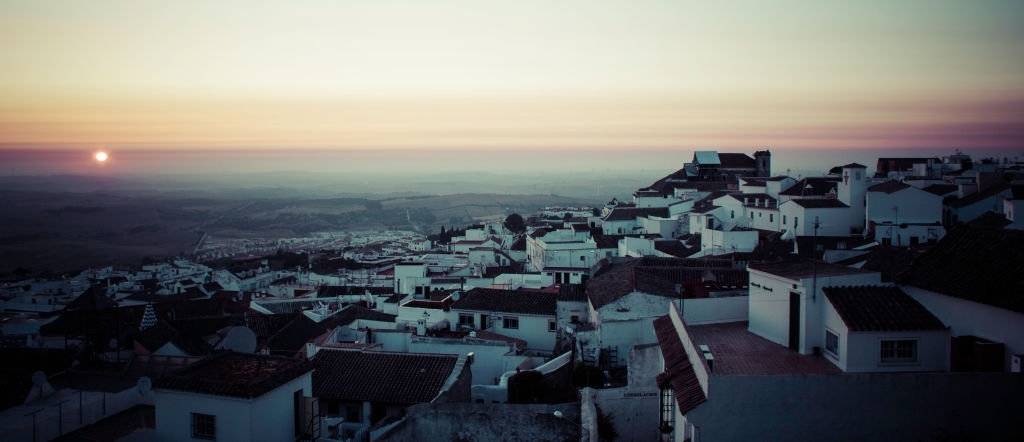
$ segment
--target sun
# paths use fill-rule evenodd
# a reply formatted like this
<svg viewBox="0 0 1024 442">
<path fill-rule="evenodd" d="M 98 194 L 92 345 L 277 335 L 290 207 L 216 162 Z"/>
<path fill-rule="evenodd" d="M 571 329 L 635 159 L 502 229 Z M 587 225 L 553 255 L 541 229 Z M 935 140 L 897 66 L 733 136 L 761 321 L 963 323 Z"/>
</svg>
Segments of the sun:
<svg viewBox="0 0 1024 442">
<path fill-rule="evenodd" d="M 106 152 L 100 151 L 95 154 L 95 157 L 96 161 L 100 162 L 104 162 L 108 159 L 108 155 Z"/>
</svg>

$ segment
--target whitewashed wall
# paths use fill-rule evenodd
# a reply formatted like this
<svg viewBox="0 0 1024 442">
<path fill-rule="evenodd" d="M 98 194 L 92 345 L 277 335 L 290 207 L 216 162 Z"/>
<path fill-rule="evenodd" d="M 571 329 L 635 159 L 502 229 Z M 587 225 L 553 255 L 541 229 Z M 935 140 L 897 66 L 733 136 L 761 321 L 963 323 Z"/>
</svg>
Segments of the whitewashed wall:
<svg viewBox="0 0 1024 442">
<path fill-rule="evenodd" d="M 1011 356 L 1015 354 L 1024 354 L 1024 314 L 962 299 L 944 295 L 911 286 L 900 286 L 904 291 L 919 302 L 949 327 L 951 336 L 973 335 L 1005 344 L 1005 354 L 1004 369 L 1009 371 Z"/>
</svg>

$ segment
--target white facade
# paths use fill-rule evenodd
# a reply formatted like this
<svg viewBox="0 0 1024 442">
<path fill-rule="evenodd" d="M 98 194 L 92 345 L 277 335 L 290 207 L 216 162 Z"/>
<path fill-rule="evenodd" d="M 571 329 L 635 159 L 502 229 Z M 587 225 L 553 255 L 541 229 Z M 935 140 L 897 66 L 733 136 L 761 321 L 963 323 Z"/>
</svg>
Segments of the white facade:
<svg viewBox="0 0 1024 442">
<path fill-rule="evenodd" d="M 857 164 L 852 164 L 841 167 L 842 172 L 841 179 L 837 184 L 837 199 L 850 207 L 847 215 L 849 222 L 847 230 L 844 234 L 849 234 L 851 228 L 861 232 L 865 227 L 864 221 L 866 206 L 866 191 L 868 184 L 865 167 Z"/>
<path fill-rule="evenodd" d="M 491 331 L 506 336 L 526 341 L 528 350 L 550 353 L 554 348 L 556 338 L 557 326 L 556 318 L 552 316 L 490 311 L 484 312 L 452 308 L 447 317 L 452 330 L 456 329 L 460 323 L 460 316 L 472 316 L 472 322 L 473 328 Z M 516 296 L 514 293 L 508 296 Z"/>
<path fill-rule="evenodd" d="M 814 223 L 817 218 L 818 224 L 817 235 L 826 236 L 841 236 L 850 235 L 852 224 L 863 224 L 863 221 L 851 221 L 851 212 L 846 208 L 806 208 L 792 200 L 780 204 L 781 230 L 792 230 L 796 236 L 811 236 L 815 235 Z"/>
<path fill-rule="evenodd" d="M 827 341 L 823 334 L 830 333 L 837 337 L 839 347 L 831 350 L 828 345 L 823 345 L 822 355 L 845 372 L 893 372 L 948 371 L 950 359 L 949 350 L 950 335 L 948 330 L 907 331 L 863 332 L 851 332 L 840 317 L 832 304 L 826 298 L 823 323 L 822 340 Z M 895 363 L 882 360 L 880 350 L 884 341 L 912 341 L 916 347 L 916 360 Z"/>
<path fill-rule="evenodd" d="M 948 296 L 911 286 L 904 285 L 900 287 L 909 295 L 920 303 L 950 328 L 950 335 L 955 336 L 972 335 L 1005 344 L 1004 359 L 1004 370 L 1010 370 L 1012 354 L 1024 354 L 1024 314 L 955 297 Z"/>
<path fill-rule="evenodd" d="M 1009 197 L 1004 200 L 1003 215 L 1012 223 L 1005 228 L 1020 230 L 1024 230 L 1024 200 L 1009 198 Z"/>
<path fill-rule="evenodd" d="M 420 263 L 411 264 L 407 263 L 400 263 L 394 266 L 394 285 L 395 293 L 407 295 L 412 294 L 416 291 L 416 287 L 429 286 L 430 279 L 426 275 L 426 268 L 424 264 Z"/>
<path fill-rule="evenodd" d="M 778 344 L 792 348 L 802 354 L 811 354 L 814 347 L 824 348 L 823 319 L 825 307 L 828 303 L 822 290 L 823 287 L 836 286 L 879 285 L 881 281 L 880 273 L 863 271 L 831 276 L 823 269 L 819 277 L 804 276 L 793 278 L 775 275 L 751 268 L 750 274 L 749 319 L 748 331 Z M 791 318 L 792 303 L 797 303 L 799 310 L 799 317 Z M 797 341 L 790 343 L 791 333 L 795 334 Z M 819 263 L 818 266 L 835 266 L 829 264 Z M 791 327 L 798 328 L 791 331 Z"/>
<path fill-rule="evenodd" d="M 216 441 L 268 440 L 295 440 L 296 434 L 295 415 L 293 407 L 295 391 L 301 391 L 304 398 L 312 395 L 311 372 L 308 372 L 254 399 L 247 399 L 161 389 L 156 391 L 155 400 L 156 440 L 172 442 L 195 440 L 192 436 L 192 413 L 215 416 Z"/>
<path fill-rule="evenodd" d="M 909 187 L 890 193 L 879 191 L 868 191 L 866 198 L 867 203 L 866 214 L 866 221 L 877 223 L 937 223 L 941 221 L 942 215 L 942 197 L 914 187 Z"/>
<path fill-rule="evenodd" d="M 596 242 L 587 235 L 578 234 L 568 230 L 559 230 L 548 233 L 540 238 L 527 237 L 527 248 L 528 262 L 533 271 L 543 271 L 550 266 L 561 269 L 576 269 L 580 271 L 589 271 L 593 264 L 605 258 L 607 250 L 598 248 Z"/>
</svg>

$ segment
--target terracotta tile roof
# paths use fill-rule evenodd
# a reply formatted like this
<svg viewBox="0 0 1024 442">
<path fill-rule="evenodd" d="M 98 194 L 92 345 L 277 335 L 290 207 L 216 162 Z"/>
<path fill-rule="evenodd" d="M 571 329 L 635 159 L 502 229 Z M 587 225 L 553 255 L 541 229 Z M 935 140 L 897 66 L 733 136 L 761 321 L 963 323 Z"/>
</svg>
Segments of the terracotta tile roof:
<svg viewBox="0 0 1024 442">
<path fill-rule="evenodd" d="M 872 192 L 883 192 L 887 194 L 891 194 L 904 189 L 911 187 L 911 186 L 902 182 L 893 180 L 890 180 L 885 182 L 873 185 L 867 188 L 867 191 Z"/>
<path fill-rule="evenodd" d="M 330 329 L 325 325 L 314 321 L 303 314 L 297 314 L 293 320 L 287 325 L 276 332 L 267 339 L 267 345 L 272 354 L 290 356 L 295 354 L 304 348 L 306 343 L 321 335 L 325 334 Z"/>
<path fill-rule="evenodd" d="M 599 270 L 587 283 L 587 295 L 595 309 L 611 303 L 631 292 L 634 287 L 633 268 L 640 260 L 631 260 L 623 262 L 610 264 Z"/>
<path fill-rule="evenodd" d="M 667 207 L 644 207 L 640 208 L 634 207 L 617 207 L 612 209 L 610 213 L 605 217 L 604 221 L 630 221 L 640 217 L 647 217 L 651 216 L 662 217 L 669 217 L 669 212 Z"/>
<path fill-rule="evenodd" d="M 909 248 L 879 245 L 871 248 L 865 258 L 857 262 L 863 261 L 864 263 L 860 268 L 867 270 L 879 272 L 881 275 L 881 281 L 886 282 L 890 282 L 894 280 L 895 276 L 909 268 L 911 263 L 915 257 L 925 252 L 928 247 L 914 248 Z M 836 264 L 844 264 L 846 263 L 840 262 Z"/>
<path fill-rule="evenodd" d="M 323 320 L 322 323 L 329 328 L 335 328 L 339 326 L 347 326 L 360 319 L 383 322 L 395 322 L 397 315 L 385 313 L 356 304 L 351 304 L 346 306 L 340 311 Z"/>
<path fill-rule="evenodd" d="M 674 240 L 668 240 L 664 241 L 656 241 L 654 244 L 655 250 L 676 257 L 683 258 L 692 255 L 700 250 L 699 247 L 687 247 L 682 241 Z"/>
<path fill-rule="evenodd" d="M 170 325 L 167 321 L 158 321 L 154 325 L 138 333 L 133 337 L 133 341 L 151 352 L 154 352 L 167 343 L 178 333 L 176 329 Z"/>
<path fill-rule="evenodd" d="M 250 399 L 258 397 L 312 370 L 314 365 L 306 361 L 282 357 L 230 352 L 222 352 L 204 359 L 185 368 L 167 375 L 154 382 L 154 387 L 162 389 Z"/>
<path fill-rule="evenodd" d="M 967 225 L 961 225 L 954 228 L 933 247 L 915 260 L 907 271 L 897 276 L 897 282 L 943 294 L 1014 311 L 1024 313 L 1024 256 L 1024 231 L 984 228 Z"/>
<path fill-rule="evenodd" d="M 459 359 L 459 355 L 401 353 L 343 350 L 320 350 L 312 361 L 316 367 L 312 380 L 314 396 L 321 399 L 399 404 L 412 404 L 430 402 L 438 395 L 455 368 Z"/>
<path fill-rule="evenodd" d="M 524 251 L 526 250 L 526 236 L 520 234 L 515 240 L 509 247 L 509 250 Z"/>
<path fill-rule="evenodd" d="M 247 311 L 243 317 L 244 325 L 254 332 L 258 339 L 264 340 L 275 334 L 284 327 L 293 321 L 300 313 L 278 314 L 273 314 L 269 315 L 253 311 Z"/>
<path fill-rule="evenodd" d="M 998 197 L 1002 198 L 1002 194 L 1009 193 L 1010 184 L 1006 183 L 1000 183 L 961 198 L 955 198 L 948 201 L 944 201 L 944 205 L 954 208 L 963 208 L 983 201 L 989 198 Z"/>
<path fill-rule="evenodd" d="M 601 249 L 618 248 L 618 241 L 626 237 L 623 235 L 617 235 L 609 234 L 607 235 L 598 233 L 592 235 L 592 239 L 595 241 L 597 249 Z"/>
<path fill-rule="evenodd" d="M 720 163 L 720 167 L 725 168 L 743 168 L 756 169 L 756 163 L 754 159 L 748 155 L 743 153 L 718 153 L 718 158 Z"/>
<path fill-rule="evenodd" d="M 972 226 L 986 228 L 1003 228 L 1013 223 L 1002 214 L 996 213 L 991 211 L 987 211 L 966 223 Z"/>
<path fill-rule="evenodd" d="M 822 208 L 846 208 L 850 206 L 837 199 L 831 199 L 829 198 L 823 199 L 798 198 L 790 201 L 805 208 L 817 209 Z"/>
<path fill-rule="evenodd" d="M 452 309 L 461 310 L 488 311 L 524 314 L 552 316 L 556 314 L 558 294 L 552 293 L 528 293 L 511 290 L 506 290 L 479 288 L 475 288 L 461 294 L 460 299 L 452 304 Z"/>
<path fill-rule="evenodd" d="M 559 287 L 559 291 L 557 299 L 558 301 L 569 302 L 587 302 L 586 288 L 585 285 L 579 284 L 564 284 Z"/>
<path fill-rule="evenodd" d="M 684 415 L 707 400 L 694 370 L 694 361 L 689 360 L 683 344 L 669 316 L 666 315 L 658 318 L 653 321 L 654 330 L 663 356 L 665 370 L 656 377 L 656 382 L 659 388 L 671 388 L 675 399 L 679 408 L 678 412 Z"/>
<path fill-rule="evenodd" d="M 527 343 L 525 340 L 511 337 L 487 330 L 475 330 L 476 338 L 495 341 L 500 341 L 514 344 L 516 349 L 520 351 L 527 349 Z"/>
<path fill-rule="evenodd" d="M 895 286 L 843 286 L 839 287 L 825 287 L 821 289 L 851 332 L 872 331 L 912 331 L 945 329 L 945 325 L 921 304 Z"/>
<path fill-rule="evenodd" d="M 746 270 L 731 268 L 731 261 L 714 259 L 709 260 L 697 259 L 663 258 L 645 257 L 611 264 L 603 268 L 587 282 L 587 295 L 595 309 L 612 303 L 635 290 L 649 294 L 674 298 L 679 296 L 675 287 L 681 284 L 680 290 L 694 284 L 706 285 L 712 288 L 738 288 L 747 287 L 749 275 Z M 709 273 L 714 278 L 708 279 Z"/>
<path fill-rule="evenodd" d="M 823 196 L 836 186 L 840 179 L 839 177 L 808 177 L 798 181 L 780 193 L 782 195 L 797 197 L 802 196 Z"/>
<path fill-rule="evenodd" d="M 748 321 L 690 326 L 686 328 L 694 345 L 707 345 L 714 359 L 713 375 L 729 376 L 734 375 L 783 375 L 806 374 L 842 374 L 840 369 L 820 356 L 812 355 L 803 355 L 748 331 Z"/>
</svg>

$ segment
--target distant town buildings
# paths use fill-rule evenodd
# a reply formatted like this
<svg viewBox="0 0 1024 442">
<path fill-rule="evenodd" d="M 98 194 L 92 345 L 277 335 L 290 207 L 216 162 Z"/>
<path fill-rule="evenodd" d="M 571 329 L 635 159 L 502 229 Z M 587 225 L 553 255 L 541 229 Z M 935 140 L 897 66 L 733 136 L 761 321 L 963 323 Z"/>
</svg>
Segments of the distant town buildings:
<svg viewBox="0 0 1024 442">
<path fill-rule="evenodd" d="M 3 421 L 12 440 L 28 440 L 42 428 L 24 418 L 36 408 L 93 417 L 91 422 L 115 419 L 93 402 L 56 400 L 71 395 L 120 394 L 117 409 L 152 414 L 155 425 L 139 434 L 154 440 L 400 440 L 423 429 L 424 416 L 448 416 L 428 432 L 463 441 L 471 423 L 450 419 L 453 413 L 489 415 L 488 432 L 531 427 L 522 434 L 559 434 L 559 439 L 596 438 L 610 420 L 621 440 L 666 440 L 918 439 L 941 435 L 1010 440 L 1024 435 L 1012 411 L 1024 391 L 1020 362 L 1024 351 L 1024 234 L 1021 230 L 1021 164 L 973 159 L 961 153 L 945 158 L 878 158 L 873 171 L 859 162 L 840 165 L 817 177 L 773 176 L 770 151 L 748 154 L 699 151 L 678 170 L 635 192 L 630 202 L 613 199 L 601 207 L 546 207 L 511 228 L 497 218 L 429 239 L 414 232 L 326 232 L 303 238 L 229 240 L 207 238 L 194 256 L 132 268 L 93 268 L 58 280 L 19 279 L 2 283 L 2 349 L 39 367 L 39 376 L 11 362 Z M 540 403 L 570 405 L 574 410 L 535 416 L 521 406 Z M 86 382 L 100 372 L 105 382 Z"/>
</svg>

